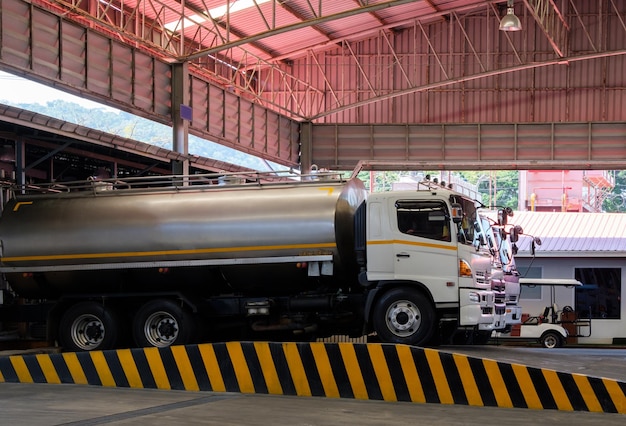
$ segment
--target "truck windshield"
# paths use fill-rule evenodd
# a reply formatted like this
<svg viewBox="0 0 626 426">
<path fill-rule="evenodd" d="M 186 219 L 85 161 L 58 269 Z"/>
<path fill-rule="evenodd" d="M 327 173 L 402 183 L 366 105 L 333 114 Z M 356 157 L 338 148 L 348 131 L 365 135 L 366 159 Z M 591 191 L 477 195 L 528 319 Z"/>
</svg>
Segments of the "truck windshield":
<svg viewBox="0 0 626 426">
<path fill-rule="evenodd" d="M 492 256 L 496 256 L 500 247 L 500 237 L 499 233 L 495 232 L 492 226 L 492 223 L 484 213 L 479 211 L 477 217 L 475 224 L 474 243 L 477 249 L 481 246 L 483 246 L 488 249 Z"/>
</svg>

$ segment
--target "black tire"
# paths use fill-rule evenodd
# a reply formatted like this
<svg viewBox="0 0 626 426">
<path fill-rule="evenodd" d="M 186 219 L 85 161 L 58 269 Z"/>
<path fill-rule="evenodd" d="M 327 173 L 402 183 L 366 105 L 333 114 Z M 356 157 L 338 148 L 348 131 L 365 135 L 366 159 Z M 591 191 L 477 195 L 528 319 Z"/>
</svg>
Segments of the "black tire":
<svg viewBox="0 0 626 426">
<path fill-rule="evenodd" d="M 474 332 L 471 330 L 465 330 L 461 329 L 456 331 L 452 336 L 450 343 L 454 345 L 470 345 L 474 344 L 473 341 L 473 336 Z"/>
<path fill-rule="evenodd" d="M 384 293 L 376 303 L 374 308 L 372 321 L 373 327 L 382 342 L 422 346 L 428 342 L 433 334 L 435 322 L 435 312 L 429 300 L 417 290 L 408 288 L 395 288 Z"/>
<path fill-rule="evenodd" d="M 475 331 L 473 337 L 473 344 L 476 345 L 484 345 L 488 344 L 491 338 L 492 332 L 493 331 Z"/>
<path fill-rule="evenodd" d="M 135 316 L 133 322 L 133 335 L 135 343 L 138 347 L 168 347 L 174 345 L 183 345 L 191 342 L 195 333 L 195 328 L 192 316 L 175 301 L 167 299 L 159 299 L 148 302 L 141 307 Z"/>
<path fill-rule="evenodd" d="M 118 340 L 119 332 L 119 323 L 117 314 L 109 307 L 93 301 L 88 301 L 79 303 L 70 307 L 62 317 L 59 326 L 59 341 L 64 351 L 81 351 L 104 350 L 115 348 Z"/>
<path fill-rule="evenodd" d="M 554 331 L 547 331 L 541 336 L 540 341 L 542 347 L 550 349 L 560 347 L 563 345 L 563 337 L 558 333 Z"/>
</svg>

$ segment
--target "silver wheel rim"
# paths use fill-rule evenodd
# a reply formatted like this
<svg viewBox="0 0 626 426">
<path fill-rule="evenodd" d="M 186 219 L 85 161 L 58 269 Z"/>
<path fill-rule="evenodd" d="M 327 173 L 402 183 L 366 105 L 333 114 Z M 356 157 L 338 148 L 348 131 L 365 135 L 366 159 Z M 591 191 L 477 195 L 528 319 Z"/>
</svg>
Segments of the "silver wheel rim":
<svg viewBox="0 0 626 426">
<path fill-rule="evenodd" d="M 407 300 L 403 300 L 393 303 L 387 310 L 385 319 L 388 329 L 395 335 L 402 338 L 410 337 L 415 334 L 419 329 L 421 325 L 421 316 L 419 308 L 413 303 Z"/>
<path fill-rule="evenodd" d="M 544 340 L 544 346 L 547 348 L 552 348 L 556 347 L 558 342 L 556 337 L 552 335 L 548 335 Z"/>
<path fill-rule="evenodd" d="M 144 334 L 148 343 L 155 347 L 167 347 L 173 344 L 177 339 L 179 332 L 179 326 L 178 322 L 174 316 L 167 312 L 159 311 L 150 315 L 146 320 L 144 324 Z"/>
<path fill-rule="evenodd" d="M 76 346 L 83 350 L 92 350 L 96 348 L 101 344 L 105 337 L 105 328 L 103 322 L 97 316 L 90 314 L 83 314 L 76 318 L 72 324 L 70 331 L 72 340 Z"/>
</svg>

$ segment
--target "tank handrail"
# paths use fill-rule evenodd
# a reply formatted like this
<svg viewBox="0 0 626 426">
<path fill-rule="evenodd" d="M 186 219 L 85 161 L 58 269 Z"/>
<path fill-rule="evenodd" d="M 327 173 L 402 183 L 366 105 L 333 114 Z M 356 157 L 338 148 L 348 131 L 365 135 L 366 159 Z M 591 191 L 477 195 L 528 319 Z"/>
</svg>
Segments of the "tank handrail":
<svg viewBox="0 0 626 426">
<path fill-rule="evenodd" d="M 6 186 L 11 194 L 10 198 L 14 198 L 19 195 L 23 194 L 32 193 L 59 193 L 70 192 L 70 188 L 65 185 L 54 183 L 39 185 L 28 184 L 22 185 L 18 185 L 13 183 Z"/>
<path fill-rule="evenodd" d="M 134 191 L 147 191 L 174 190 L 178 191 L 242 186 L 246 187 L 273 184 L 309 184 L 322 181 L 332 181 L 341 182 L 345 181 L 339 172 L 302 174 L 289 170 L 282 171 L 260 172 L 256 171 L 248 172 L 217 172 L 200 174 L 180 175 L 140 176 L 118 178 L 104 178 L 90 177 L 84 180 L 44 183 L 36 185 L 12 185 L 11 190 L 17 196 L 24 194 L 48 194 L 64 192 L 87 192 L 95 194 L 104 194 L 117 190 Z"/>
</svg>

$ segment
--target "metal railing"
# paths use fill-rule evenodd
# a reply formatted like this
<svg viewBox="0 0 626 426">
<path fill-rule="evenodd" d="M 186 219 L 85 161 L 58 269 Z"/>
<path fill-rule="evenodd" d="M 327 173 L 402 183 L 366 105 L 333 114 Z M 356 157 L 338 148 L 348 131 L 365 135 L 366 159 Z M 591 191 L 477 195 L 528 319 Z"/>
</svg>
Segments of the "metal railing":
<svg viewBox="0 0 626 426">
<path fill-rule="evenodd" d="M 24 195 L 78 193 L 86 195 L 108 195 L 118 191 L 132 192 L 173 191 L 180 191 L 242 186 L 243 187 L 289 184 L 290 185 L 311 184 L 322 181 L 326 182 L 330 181 L 341 182 L 345 180 L 339 172 L 315 172 L 308 174 L 301 174 L 291 170 L 283 171 L 261 172 L 226 172 L 186 175 L 169 175 L 115 178 L 99 178 L 91 177 L 85 180 L 31 184 L 20 185 L 8 182 L 3 185 L 3 205 L 9 200 Z"/>
</svg>

